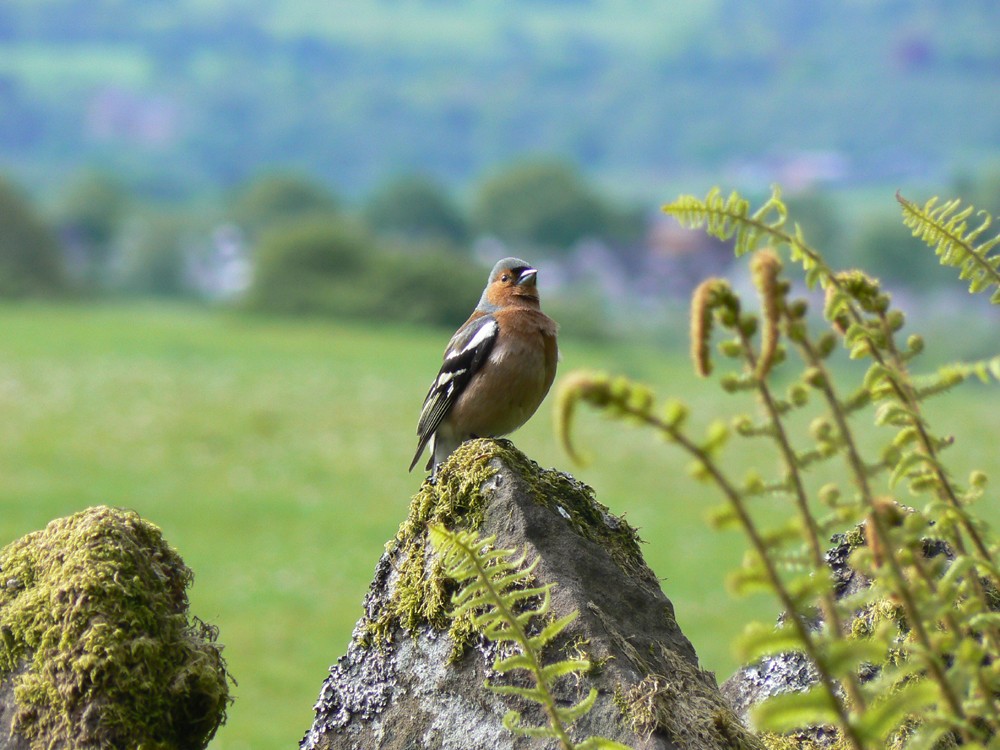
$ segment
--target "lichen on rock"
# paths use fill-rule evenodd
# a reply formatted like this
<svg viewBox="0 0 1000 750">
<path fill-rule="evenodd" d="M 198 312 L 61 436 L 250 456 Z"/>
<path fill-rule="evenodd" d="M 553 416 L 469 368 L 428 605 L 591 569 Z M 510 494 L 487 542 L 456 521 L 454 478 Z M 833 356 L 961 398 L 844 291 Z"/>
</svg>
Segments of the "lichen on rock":
<svg viewBox="0 0 1000 750">
<path fill-rule="evenodd" d="M 25 738 L 33 748 L 104 748 L 195 749 L 205 747 L 225 718 L 229 678 L 215 629 L 189 614 L 186 590 L 194 576 L 176 551 L 164 541 L 160 529 L 131 511 L 100 506 L 55 521 L 0 549 L 0 678 L 13 684 L 14 708 L 11 726 L 0 728 Z"/>
</svg>

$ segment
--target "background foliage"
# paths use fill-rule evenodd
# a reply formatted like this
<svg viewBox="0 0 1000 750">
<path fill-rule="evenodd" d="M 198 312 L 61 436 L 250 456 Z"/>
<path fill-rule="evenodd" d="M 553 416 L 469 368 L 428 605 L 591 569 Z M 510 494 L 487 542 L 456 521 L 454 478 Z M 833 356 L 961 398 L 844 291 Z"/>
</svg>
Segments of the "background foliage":
<svg viewBox="0 0 1000 750">
<path fill-rule="evenodd" d="M 25 194 L 9 181 L 0 181 L 0 216 L 4 217 L 0 225 L 0 296 L 13 297 L 24 297 L 37 295 L 51 296 L 65 290 L 60 249 L 53 232 L 38 214 Z"/>
</svg>

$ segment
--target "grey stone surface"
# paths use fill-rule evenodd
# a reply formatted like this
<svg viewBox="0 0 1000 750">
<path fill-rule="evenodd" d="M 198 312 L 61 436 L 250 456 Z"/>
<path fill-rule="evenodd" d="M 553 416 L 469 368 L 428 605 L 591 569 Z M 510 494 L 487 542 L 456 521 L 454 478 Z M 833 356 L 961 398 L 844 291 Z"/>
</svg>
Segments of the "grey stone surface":
<svg viewBox="0 0 1000 750">
<path fill-rule="evenodd" d="M 721 692 L 742 721 L 747 724 L 749 711 L 755 706 L 776 695 L 806 690 L 816 683 L 818 675 L 812 662 L 803 653 L 791 651 L 764 658 L 757 663 L 740 667 L 721 687 Z M 826 552 L 825 558 L 833 574 L 834 592 L 837 599 L 856 593 L 869 585 L 869 580 L 849 565 L 848 560 L 852 547 L 845 535 L 837 535 L 832 539 L 834 546 Z M 822 621 L 818 620 L 812 625 L 817 628 L 822 627 Z"/>
<path fill-rule="evenodd" d="M 538 476 L 524 476 L 526 462 L 517 468 L 497 457 L 490 464 L 498 472 L 482 486 L 486 507 L 480 535 L 498 535 L 497 546 L 528 551 L 528 558 L 541 557 L 535 576 L 539 583 L 553 583 L 552 612 L 559 617 L 575 609 L 580 613 L 560 641 L 546 649 L 546 661 L 561 660 L 560 645 L 581 638 L 590 657 L 601 666 L 595 675 L 561 678 L 555 692 L 559 701 L 576 702 L 596 687 L 600 694 L 593 709 L 572 728 L 575 742 L 596 734 L 642 749 L 758 747 L 755 739 L 743 730 L 720 694 L 713 674 L 700 670 L 694 649 L 677 626 L 672 607 L 653 573 L 641 561 L 638 570 L 625 570 L 604 548 L 579 534 L 558 502 L 542 502 L 534 494 Z M 444 632 L 424 625 L 409 633 L 396 626 L 391 643 L 383 648 L 363 645 L 367 622 L 375 621 L 393 593 L 398 561 L 388 552 L 381 558 L 351 643 L 321 687 L 314 723 L 300 744 L 303 750 L 353 749 L 414 750 L 425 748 L 510 750 L 556 747 L 555 742 L 517 736 L 502 728 L 502 718 L 511 708 L 520 711 L 526 724 L 546 724 L 540 707 L 485 688 L 484 679 L 502 683 L 513 678 L 493 673 L 494 645 L 483 640 L 450 664 L 451 638 Z M 588 488 L 571 479 L 579 500 L 595 503 Z M 605 524 L 625 523 L 602 509 Z"/>
<path fill-rule="evenodd" d="M 814 665 L 805 655 L 799 652 L 786 652 L 762 660 L 752 665 L 741 667 L 721 686 L 721 692 L 743 722 L 748 724 L 748 713 L 750 709 L 767 699 L 780 694 L 805 690 L 813 685 L 818 678 Z"/>
<path fill-rule="evenodd" d="M 29 750 L 30 746 L 27 740 L 21 734 L 11 733 L 16 710 L 13 691 L 15 680 L 27 670 L 27 662 L 19 670 L 15 670 L 12 674 L 0 679 L 0 750 Z"/>
</svg>

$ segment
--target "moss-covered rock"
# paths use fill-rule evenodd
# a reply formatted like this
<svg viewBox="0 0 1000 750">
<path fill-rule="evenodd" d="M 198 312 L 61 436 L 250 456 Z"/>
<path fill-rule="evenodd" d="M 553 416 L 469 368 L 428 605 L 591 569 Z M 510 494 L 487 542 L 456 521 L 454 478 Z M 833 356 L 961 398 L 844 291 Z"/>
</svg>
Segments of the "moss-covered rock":
<svg viewBox="0 0 1000 750">
<path fill-rule="evenodd" d="M 426 531 L 429 523 L 477 531 L 482 537 L 495 536 L 497 548 L 514 548 L 538 563 L 532 570 L 538 585 L 552 584 L 549 617 L 560 618 L 576 610 L 578 616 L 544 651 L 546 662 L 584 657 L 594 666 L 585 674 L 565 675 L 554 682 L 553 694 L 560 705 L 576 704 L 594 688 L 599 693 L 592 709 L 572 726 L 578 741 L 595 734 L 641 750 L 761 748 L 724 701 L 712 675 L 700 669 L 694 649 L 678 628 L 671 604 L 643 560 L 636 531 L 594 499 L 593 490 L 564 473 L 540 468 L 506 441 L 476 440 L 465 443 L 439 470 L 437 483 L 425 482 L 411 502 L 409 514 L 379 562 L 351 643 L 322 686 L 313 725 L 302 742 L 304 750 L 416 750 L 526 750 L 544 746 L 535 738 L 516 735 L 503 728 L 503 717 L 511 708 L 520 712 L 525 726 L 540 726 L 549 723 L 540 705 L 488 690 L 483 683 L 528 685 L 523 675 L 497 675 L 492 666 L 503 648 L 449 615 L 453 585 L 444 578 Z"/>
<path fill-rule="evenodd" d="M 26 739 L 33 748 L 148 748 L 152 750 L 204 748 L 224 719 L 229 700 L 228 677 L 215 629 L 188 614 L 187 588 L 194 577 L 177 552 L 164 541 L 160 530 L 133 512 L 101 506 L 50 522 L 43 530 L 26 535 L 0 551 L 0 678 L 13 686 L 14 705 L 10 730 Z"/>
<path fill-rule="evenodd" d="M 460 446 L 439 470 L 437 482 L 425 481 L 411 501 L 408 514 L 393 540 L 386 544 L 387 552 L 393 556 L 398 577 L 391 597 L 377 619 L 367 625 L 372 642 L 380 643 L 397 624 L 409 631 L 426 623 L 448 631 L 460 651 L 471 631 L 470 618 L 454 620 L 447 614 L 452 587 L 428 553 L 427 528 L 431 524 L 477 530 L 482 526 L 486 505 L 484 492 L 501 464 L 509 467 L 527 483 L 532 501 L 557 512 L 567 520 L 577 534 L 602 546 L 627 575 L 645 569 L 636 531 L 628 524 L 610 514 L 607 508 L 597 501 L 591 488 L 567 474 L 551 470 L 544 471 L 506 440 L 481 439 L 469 441 Z"/>
</svg>

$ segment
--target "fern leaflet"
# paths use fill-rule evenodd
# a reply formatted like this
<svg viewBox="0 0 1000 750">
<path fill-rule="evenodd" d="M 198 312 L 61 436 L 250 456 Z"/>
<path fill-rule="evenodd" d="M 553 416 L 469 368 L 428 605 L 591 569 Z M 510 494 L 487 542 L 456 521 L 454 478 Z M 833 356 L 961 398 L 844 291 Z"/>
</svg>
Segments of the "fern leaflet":
<svg viewBox="0 0 1000 750">
<path fill-rule="evenodd" d="M 783 229 L 787 216 L 787 211 L 780 199 L 780 191 L 775 188 L 770 199 L 751 214 L 749 202 L 735 191 L 725 200 L 719 188 L 713 188 L 702 202 L 692 196 L 682 196 L 676 201 L 663 207 L 665 213 L 675 216 L 682 225 L 689 228 L 699 228 L 704 226 L 708 233 L 722 240 L 727 240 L 735 237 L 735 251 L 737 256 L 758 248 L 762 241 Z"/>
<path fill-rule="evenodd" d="M 961 207 L 961 200 L 955 199 L 937 205 L 937 197 L 929 199 L 922 208 L 904 198 L 897 192 L 896 198 L 902 207 L 904 224 L 911 229 L 913 234 L 935 250 L 942 265 L 960 268 L 960 278 L 970 282 L 970 293 L 977 293 L 991 286 L 998 287 L 991 297 L 991 303 L 1000 305 L 1000 254 L 991 254 L 1000 242 L 1000 234 L 976 244 L 989 228 L 993 220 L 986 211 L 976 212 L 973 206 Z M 969 220 L 974 214 L 979 225 L 969 230 Z"/>
</svg>

